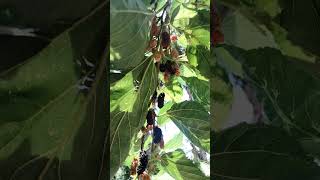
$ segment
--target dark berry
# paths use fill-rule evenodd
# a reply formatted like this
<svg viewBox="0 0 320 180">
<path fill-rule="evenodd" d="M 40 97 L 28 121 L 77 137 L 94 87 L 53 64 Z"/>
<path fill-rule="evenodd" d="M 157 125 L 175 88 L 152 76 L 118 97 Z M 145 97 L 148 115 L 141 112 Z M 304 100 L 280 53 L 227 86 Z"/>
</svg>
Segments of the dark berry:
<svg viewBox="0 0 320 180">
<path fill-rule="evenodd" d="M 160 31 L 160 29 L 157 25 L 157 19 L 155 16 L 152 21 L 152 24 L 150 33 L 150 37 L 157 36 L 159 35 Z"/>
<path fill-rule="evenodd" d="M 157 126 L 154 128 L 153 135 L 154 137 L 153 142 L 156 144 L 160 143 L 160 142 L 162 139 L 163 135 L 162 134 L 162 130 L 158 127 Z"/>
<path fill-rule="evenodd" d="M 148 112 L 146 117 L 147 121 L 147 125 L 153 125 L 155 118 L 156 115 L 153 109 L 150 109 Z"/>
<path fill-rule="evenodd" d="M 160 72 L 165 72 L 166 69 L 166 65 L 164 64 L 160 64 L 159 68 Z"/>
<path fill-rule="evenodd" d="M 178 46 L 178 49 L 179 55 L 183 55 L 185 53 L 185 49 L 181 46 Z"/>
<path fill-rule="evenodd" d="M 137 169 L 137 173 L 138 175 L 143 174 L 143 173 L 146 169 L 148 164 L 148 154 L 147 156 L 146 151 L 142 151 L 140 152 L 139 165 Z"/>
<path fill-rule="evenodd" d="M 172 61 L 167 61 L 165 65 L 166 65 L 166 70 L 169 74 L 170 72 L 170 75 L 175 75 L 177 71 L 179 68 L 178 64 Z"/>
<path fill-rule="evenodd" d="M 174 65 L 172 61 L 167 61 L 165 65 L 166 65 L 166 71 L 168 72 L 172 75 L 176 74 L 175 73 Z"/>
<path fill-rule="evenodd" d="M 155 90 L 152 96 L 152 101 L 156 100 L 157 96 L 157 91 Z"/>
<path fill-rule="evenodd" d="M 170 34 L 167 32 L 163 32 L 161 35 L 161 44 L 164 49 L 168 48 L 171 42 L 170 38 Z"/>
<path fill-rule="evenodd" d="M 166 94 L 162 93 L 158 96 L 158 107 L 161 108 L 164 106 L 164 101 L 165 95 Z"/>
</svg>

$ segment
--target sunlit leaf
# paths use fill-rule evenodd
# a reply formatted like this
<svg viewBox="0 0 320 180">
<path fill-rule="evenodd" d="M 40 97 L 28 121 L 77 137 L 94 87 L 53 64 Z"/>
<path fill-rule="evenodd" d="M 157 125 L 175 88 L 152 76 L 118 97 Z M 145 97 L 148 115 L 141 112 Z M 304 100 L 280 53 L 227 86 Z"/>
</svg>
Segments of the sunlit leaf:
<svg viewBox="0 0 320 180">
<path fill-rule="evenodd" d="M 197 102 L 191 101 L 186 101 L 176 104 L 174 104 L 168 112 L 167 110 L 167 116 L 169 116 L 176 125 L 192 143 L 204 149 L 208 152 L 210 151 L 210 123 L 209 114 L 201 104 Z"/>
<path fill-rule="evenodd" d="M 110 117 L 111 121 L 110 123 L 111 127 L 110 135 L 111 169 L 111 173 L 113 175 L 126 158 L 129 152 L 131 139 L 134 138 L 144 124 L 150 98 L 156 88 L 157 84 L 157 74 L 156 69 L 154 63 L 147 57 L 141 64 L 131 71 L 127 73 L 125 77 L 120 80 L 112 85 L 110 89 L 111 93 L 110 102 L 111 100 L 111 105 L 110 109 L 111 113 Z M 138 88 L 135 87 L 134 82 L 135 80 L 139 81 Z"/>
<path fill-rule="evenodd" d="M 110 10 L 111 14 L 110 25 L 110 31 L 111 41 L 110 48 L 112 53 L 110 54 L 111 66 L 112 69 L 120 69 L 124 70 L 132 68 L 138 65 L 143 59 L 145 51 L 147 47 L 147 42 L 149 39 L 149 24 L 152 18 L 153 14 L 149 11 L 144 3 L 140 0 L 126 0 L 122 1 L 116 0 L 110 0 Z"/>
<path fill-rule="evenodd" d="M 183 134 L 180 132 L 169 141 L 165 143 L 164 149 L 166 152 L 170 152 L 175 150 L 181 147 L 182 147 L 183 143 Z"/>
<path fill-rule="evenodd" d="M 185 153 L 181 150 L 176 150 L 176 151 L 169 153 L 164 154 L 162 157 L 161 165 L 164 166 L 165 170 L 175 179 L 177 180 L 192 179 L 202 180 L 203 179 L 210 179 L 210 177 L 206 177 L 201 171 L 202 170 L 198 169 L 194 163 L 186 157 Z"/>
</svg>

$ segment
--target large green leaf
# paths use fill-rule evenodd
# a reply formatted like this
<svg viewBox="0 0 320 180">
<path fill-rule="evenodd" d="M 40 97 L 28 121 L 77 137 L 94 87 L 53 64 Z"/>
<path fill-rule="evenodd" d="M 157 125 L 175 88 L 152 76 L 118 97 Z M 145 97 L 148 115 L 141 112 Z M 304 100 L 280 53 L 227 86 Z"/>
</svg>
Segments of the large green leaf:
<svg viewBox="0 0 320 180">
<path fill-rule="evenodd" d="M 0 123 L 1 134 L 0 163 L 1 170 L 0 179 L 38 179 L 57 179 L 59 175 L 65 179 L 75 178 L 80 179 L 98 179 L 98 175 L 103 173 L 99 169 L 104 162 L 93 162 L 93 159 L 102 159 L 103 145 L 107 127 L 105 123 L 106 111 L 106 91 L 101 89 L 106 89 L 106 65 L 105 56 L 101 57 L 107 42 L 100 40 L 105 37 L 106 25 L 105 21 L 107 17 L 105 13 L 107 7 L 107 3 L 102 3 L 88 15 L 76 23 L 70 28 L 56 38 L 42 51 L 33 57 L 1 74 L 0 85 L 0 112 L 2 116 Z M 75 62 L 84 57 L 97 64 L 96 80 L 88 94 L 83 93 L 77 88 L 80 73 Z M 54 168 L 64 166 L 64 171 L 59 172 Z M 67 174 L 75 174 L 72 178 Z"/>
<path fill-rule="evenodd" d="M 171 12 L 172 12 L 172 18 L 171 16 L 172 21 L 172 25 L 177 28 L 181 29 L 185 30 L 184 29 L 188 28 L 189 22 L 190 24 L 190 19 L 196 16 L 197 14 L 196 8 L 195 10 L 190 3 L 185 3 L 177 1 L 173 1 Z"/>
<path fill-rule="evenodd" d="M 214 135 L 212 144 L 213 152 L 211 159 L 213 162 L 213 168 L 211 172 L 212 177 L 219 180 L 232 179 L 253 179 L 278 180 L 291 179 L 295 180 L 304 179 L 316 179 L 320 177 L 319 168 L 314 162 L 312 158 L 307 157 L 297 141 L 282 130 L 271 126 L 260 126 L 244 124 L 241 124 L 237 126 Z"/>
<path fill-rule="evenodd" d="M 183 78 L 186 82 L 193 98 L 193 100 L 194 100 L 200 103 L 209 111 L 210 105 L 210 90 L 209 81 L 201 80 L 195 77 L 189 77 L 187 78 Z"/>
<path fill-rule="evenodd" d="M 110 47 L 111 51 L 110 57 L 112 69 L 119 69 L 123 70 L 130 69 L 138 65 L 143 59 L 149 37 L 149 24 L 151 19 L 153 15 L 147 8 L 145 4 L 140 0 L 126 0 L 122 1 L 116 0 L 111 0 L 110 5 L 111 16 L 110 23 L 111 34 L 110 35 L 111 39 L 111 43 Z"/>
<path fill-rule="evenodd" d="M 111 115 L 110 147 L 111 157 L 111 175 L 113 175 L 126 158 L 130 148 L 130 143 L 145 122 L 146 114 L 148 110 L 148 103 L 158 83 L 158 75 L 154 63 L 147 57 L 141 64 L 127 74 L 120 80 L 111 85 L 110 109 Z M 136 88 L 134 82 L 136 80 L 140 82 L 137 89 Z"/>
<path fill-rule="evenodd" d="M 216 59 L 212 58 L 214 57 L 210 55 L 210 49 L 202 45 L 197 45 L 199 46 L 188 46 L 186 51 L 187 59 L 188 57 L 189 64 L 187 64 L 183 65 L 181 69 L 182 69 L 181 76 L 186 77 L 197 77 L 200 79 L 206 80 L 210 78 L 212 75 L 213 71 L 211 67 L 215 65 L 216 63 Z"/>
<path fill-rule="evenodd" d="M 176 125 L 184 134 L 191 142 L 197 146 L 202 148 L 208 152 L 210 151 L 210 125 L 209 114 L 201 104 L 197 102 L 193 101 L 185 101 L 180 103 L 173 105 L 169 111 L 167 111 L 167 114 Z"/>
<path fill-rule="evenodd" d="M 274 124 L 283 126 L 287 131 L 294 135 L 298 136 L 314 138 L 319 138 L 319 113 L 318 109 L 320 109 L 318 88 L 320 90 L 320 80 L 302 66 L 298 66 L 294 61 L 284 56 L 277 50 L 269 48 L 249 51 L 243 54 L 245 60 L 244 63 L 245 68 L 252 81 L 260 90 L 260 99 L 265 102 L 265 110 L 270 121 Z"/>
<path fill-rule="evenodd" d="M 4 71 L 9 68 L 12 67 L 17 64 L 22 62 L 27 59 L 31 57 L 37 53 L 46 46 L 47 46 L 49 42 L 38 38 L 30 37 L 1 35 L 1 39 L 0 46 L 1 49 L 0 54 L 1 59 L 0 64 L 0 72 Z"/>
<path fill-rule="evenodd" d="M 209 179 L 209 177 L 207 177 L 202 173 L 200 169 L 198 169 L 194 163 L 186 157 L 185 153 L 181 150 L 176 150 L 176 151 L 162 155 L 162 159 L 161 164 L 165 169 L 167 173 L 175 179 L 178 180 L 196 179 L 195 180 Z"/>
</svg>

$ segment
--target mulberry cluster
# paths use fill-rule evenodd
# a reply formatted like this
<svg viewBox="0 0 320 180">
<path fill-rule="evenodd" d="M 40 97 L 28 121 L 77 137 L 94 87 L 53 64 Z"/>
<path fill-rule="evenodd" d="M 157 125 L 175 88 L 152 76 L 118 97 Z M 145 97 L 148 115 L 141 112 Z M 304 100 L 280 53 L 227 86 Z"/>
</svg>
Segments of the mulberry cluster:
<svg viewBox="0 0 320 180">
<path fill-rule="evenodd" d="M 179 59 L 179 57 L 183 52 L 180 47 L 176 44 L 178 37 L 174 34 L 170 34 L 170 30 L 169 25 L 160 25 L 158 21 L 160 20 L 159 18 L 155 16 L 152 21 L 152 24 L 150 32 L 150 39 L 147 50 L 153 53 L 152 58 L 156 63 L 160 64 L 159 68 L 161 72 L 164 72 L 165 79 L 168 80 L 169 76 L 172 75 L 179 75 L 179 67 L 177 63 L 175 61 Z M 164 60 L 164 57 L 167 57 L 166 60 Z M 165 64 L 163 61 L 166 61 Z M 167 59 L 169 58 L 170 60 Z"/>
<path fill-rule="evenodd" d="M 160 72 L 163 72 L 164 74 L 164 80 L 167 81 L 169 80 L 169 77 L 173 75 L 178 76 L 180 75 L 179 65 L 175 62 L 171 61 L 167 61 L 163 64 L 160 64 L 159 68 Z"/>
</svg>

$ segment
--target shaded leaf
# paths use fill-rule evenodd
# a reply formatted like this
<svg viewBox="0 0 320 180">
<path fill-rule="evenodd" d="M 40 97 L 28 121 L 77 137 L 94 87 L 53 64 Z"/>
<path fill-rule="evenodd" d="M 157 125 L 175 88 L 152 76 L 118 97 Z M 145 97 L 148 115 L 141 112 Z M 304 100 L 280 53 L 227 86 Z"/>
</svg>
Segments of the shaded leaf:
<svg viewBox="0 0 320 180">
<path fill-rule="evenodd" d="M 37 132 L 36 128 L 42 126 L 37 123 L 42 123 L 47 124 L 51 122 L 58 123 L 56 128 L 53 123 L 50 128 L 57 129 L 69 126 L 63 123 L 69 123 L 73 121 L 64 121 L 58 114 L 63 114 L 64 118 L 76 112 L 69 111 L 67 107 L 75 107 L 77 110 L 84 102 L 79 97 L 79 93 L 77 87 L 78 77 L 78 73 L 75 67 L 75 60 L 86 55 L 84 50 L 88 50 L 90 45 L 94 42 L 97 37 L 94 33 L 99 32 L 103 26 L 101 22 L 101 10 L 89 18 L 98 18 L 95 20 L 89 19 L 75 26 L 59 36 L 46 48 L 42 52 L 31 58 L 24 63 L 17 66 L 3 73 L 0 83 L 1 101 L 0 105 L 2 106 L 0 111 L 4 120 L 1 124 L 14 121 L 24 123 L 23 127 L 15 137 L 5 146 L 1 148 L 1 157 L 6 157 L 12 153 L 29 134 L 32 127 Z M 87 45 L 83 46 L 81 52 L 74 43 L 83 41 L 76 35 L 87 34 Z M 49 149 L 56 144 L 57 139 L 61 139 L 65 134 L 56 132 L 58 137 L 50 137 L 55 139 L 50 141 L 53 145 L 43 145 L 42 149 Z M 88 32 L 84 28 L 89 25 L 96 27 Z M 43 152 L 34 148 L 34 154 L 39 154 Z M 32 142 L 37 142 L 36 137 L 31 136 Z M 43 117 L 45 114 L 52 114 L 47 117 Z M 42 141 L 47 138 L 41 137 Z M 59 106 L 66 106 L 60 109 Z M 11 113 L 17 111 L 21 113 Z"/>
<path fill-rule="evenodd" d="M 104 53 L 107 42 L 103 41 L 106 24 L 106 3 L 103 3 L 56 38 L 42 51 L 31 58 L 1 74 L 0 85 L 0 106 L 2 118 L 0 126 L 4 133 L 0 137 L 1 141 L 0 156 L 1 179 L 42 179 L 57 179 L 59 175 L 66 179 L 98 179 L 99 174 L 107 174 L 99 170 L 103 163 L 103 144 L 107 128 L 105 123 L 106 111 L 106 63 Z M 75 61 L 79 59 L 84 56 L 96 65 L 96 78 L 91 89 L 87 94 L 80 92 L 77 86 L 79 82 L 80 68 L 76 66 Z M 64 166 L 64 170 L 58 173 L 56 167 Z M 73 174 L 72 178 L 68 174 Z"/>
<path fill-rule="evenodd" d="M 260 126 L 244 124 L 237 125 L 238 126 L 228 129 L 216 134 L 214 137 L 214 142 L 212 143 L 213 153 L 211 156 L 214 168 L 211 174 L 215 179 L 262 179 L 278 180 L 289 179 L 316 179 L 320 175 L 319 167 L 314 163 L 312 158 L 307 157 L 297 141 L 286 133 L 286 132 L 277 128 L 269 126 Z"/>
<path fill-rule="evenodd" d="M 303 66 L 299 66 L 293 61 L 285 57 L 277 50 L 269 48 L 263 48 L 265 49 L 253 50 L 245 53 L 244 55 L 246 71 L 254 83 L 260 91 L 259 98 L 265 102 L 265 110 L 269 119 L 273 124 L 282 126 L 284 128 L 291 134 L 300 137 L 306 137 L 319 138 L 319 124 L 318 120 L 319 114 L 318 110 L 320 106 L 318 89 L 320 89 L 320 80 L 307 71 Z"/>
</svg>

